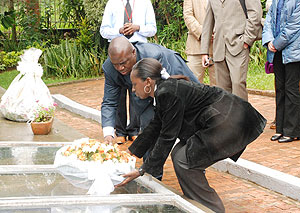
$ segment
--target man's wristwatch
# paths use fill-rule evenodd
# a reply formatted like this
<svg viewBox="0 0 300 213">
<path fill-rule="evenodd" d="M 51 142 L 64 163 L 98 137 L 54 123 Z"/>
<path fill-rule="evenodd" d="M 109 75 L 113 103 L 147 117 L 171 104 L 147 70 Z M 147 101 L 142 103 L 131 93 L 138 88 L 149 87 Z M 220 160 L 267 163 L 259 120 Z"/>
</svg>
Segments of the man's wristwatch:
<svg viewBox="0 0 300 213">
<path fill-rule="evenodd" d="M 142 176 L 143 176 L 145 172 L 145 171 L 141 166 L 138 170 L 138 171 L 141 177 Z"/>
</svg>

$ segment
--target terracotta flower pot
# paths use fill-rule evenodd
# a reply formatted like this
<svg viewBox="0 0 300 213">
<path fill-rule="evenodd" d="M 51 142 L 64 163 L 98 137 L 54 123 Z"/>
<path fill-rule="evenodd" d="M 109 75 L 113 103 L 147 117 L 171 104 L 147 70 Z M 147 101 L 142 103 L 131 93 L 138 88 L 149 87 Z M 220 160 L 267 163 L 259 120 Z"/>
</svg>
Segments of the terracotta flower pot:
<svg viewBox="0 0 300 213">
<path fill-rule="evenodd" d="M 51 130 L 53 123 L 54 118 L 52 117 L 49 121 L 45 122 L 31 122 L 31 127 L 34 134 L 35 135 L 45 135 L 49 134 L 49 133 Z"/>
</svg>

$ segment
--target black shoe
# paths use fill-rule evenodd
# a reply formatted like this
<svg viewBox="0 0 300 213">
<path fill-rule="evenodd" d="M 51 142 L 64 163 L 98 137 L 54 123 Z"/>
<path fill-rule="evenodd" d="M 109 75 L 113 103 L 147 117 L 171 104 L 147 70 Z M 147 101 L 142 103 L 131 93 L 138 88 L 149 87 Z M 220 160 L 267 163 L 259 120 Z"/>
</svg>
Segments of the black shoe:
<svg viewBox="0 0 300 213">
<path fill-rule="evenodd" d="M 273 141 L 279 140 L 282 136 L 282 134 L 276 134 L 272 136 L 270 140 Z"/>
<path fill-rule="evenodd" d="M 282 136 L 284 137 L 282 137 L 277 141 L 280 143 L 286 143 L 291 142 L 295 140 L 299 140 L 299 137 L 295 138 L 289 137 Z"/>
</svg>

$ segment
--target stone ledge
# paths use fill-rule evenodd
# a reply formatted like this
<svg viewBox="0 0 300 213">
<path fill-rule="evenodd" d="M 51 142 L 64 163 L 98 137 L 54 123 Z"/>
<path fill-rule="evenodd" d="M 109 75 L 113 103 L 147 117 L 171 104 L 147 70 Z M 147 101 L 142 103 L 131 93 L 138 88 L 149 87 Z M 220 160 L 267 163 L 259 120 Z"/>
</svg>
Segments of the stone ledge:
<svg viewBox="0 0 300 213">
<path fill-rule="evenodd" d="M 273 90 L 265 90 L 251 89 L 247 89 L 248 93 L 251 94 L 265 96 L 271 97 L 275 97 L 275 91 Z"/>
<path fill-rule="evenodd" d="M 60 94 L 56 94 L 51 96 L 53 97 L 53 98 L 58 105 L 60 107 L 69 110 L 69 111 L 82 116 L 82 117 L 91 119 L 96 121 L 99 123 L 101 123 L 101 111 L 85 106 L 74 101 Z"/>
<path fill-rule="evenodd" d="M 223 160 L 216 163 L 212 166 L 219 171 L 226 172 L 233 175 L 255 183 L 266 188 L 279 193 L 296 200 L 300 201 L 300 178 L 272 169 L 250 161 L 246 160 L 240 158 L 237 162 L 233 162 L 232 160 L 228 159 Z"/>
</svg>

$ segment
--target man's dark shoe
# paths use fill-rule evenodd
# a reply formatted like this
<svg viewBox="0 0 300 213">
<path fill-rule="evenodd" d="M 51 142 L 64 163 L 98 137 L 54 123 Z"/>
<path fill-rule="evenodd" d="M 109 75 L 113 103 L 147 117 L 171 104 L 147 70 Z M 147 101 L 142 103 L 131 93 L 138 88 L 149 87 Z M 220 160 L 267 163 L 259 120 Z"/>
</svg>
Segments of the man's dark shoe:
<svg viewBox="0 0 300 213">
<path fill-rule="evenodd" d="M 124 136 L 118 136 L 116 140 L 116 143 L 120 145 L 125 143 L 126 141 L 126 137 Z"/>
<path fill-rule="evenodd" d="M 273 141 L 279 140 L 282 136 L 282 134 L 276 134 L 272 136 L 270 140 Z"/>
<path fill-rule="evenodd" d="M 136 136 L 130 136 L 129 135 L 128 140 L 134 142 L 132 141 L 136 141 L 134 140 L 138 137 Z"/>
<path fill-rule="evenodd" d="M 284 137 L 282 137 L 277 141 L 280 143 L 286 143 L 291 142 L 295 140 L 299 140 L 299 137 L 295 138 L 289 137 L 282 136 Z"/>
</svg>

